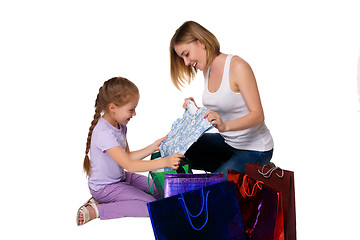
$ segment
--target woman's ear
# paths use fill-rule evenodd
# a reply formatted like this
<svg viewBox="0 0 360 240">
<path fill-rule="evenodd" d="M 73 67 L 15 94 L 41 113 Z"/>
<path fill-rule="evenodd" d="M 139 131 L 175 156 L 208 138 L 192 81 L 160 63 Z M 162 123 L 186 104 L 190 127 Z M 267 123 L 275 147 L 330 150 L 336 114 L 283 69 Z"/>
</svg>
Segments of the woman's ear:
<svg viewBox="0 0 360 240">
<path fill-rule="evenodd" d="M 198 39 L 198 43 L 201 47 L 201 48 L 205 50 L 206 48 L 205 44 L 203 43 L 199 40 Z"/>
</svg>

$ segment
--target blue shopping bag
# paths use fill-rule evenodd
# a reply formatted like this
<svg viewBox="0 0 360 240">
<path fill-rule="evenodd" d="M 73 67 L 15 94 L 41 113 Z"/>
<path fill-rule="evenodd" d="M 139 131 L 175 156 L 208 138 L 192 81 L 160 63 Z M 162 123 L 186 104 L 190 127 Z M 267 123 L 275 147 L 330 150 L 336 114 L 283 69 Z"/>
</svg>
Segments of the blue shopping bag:
<svg viewBox="0 0 360 240">
<path fill-rule="evenodd" d="M 196 190 L 190 191 L 166 198 L 151 202 L 147 204 L 150 217 L 154 233 L 156 239 L 161 240 L 165 239 L 170 240 L 184 239 L 189 240 L 193 239 L 196 240 L 202 239 L 211 240 L 245 240 L 245 233 L 238 203 L 236 196 L 235 187 L 233 181 L 226 181 L 218 183 Z"/>
</svg>

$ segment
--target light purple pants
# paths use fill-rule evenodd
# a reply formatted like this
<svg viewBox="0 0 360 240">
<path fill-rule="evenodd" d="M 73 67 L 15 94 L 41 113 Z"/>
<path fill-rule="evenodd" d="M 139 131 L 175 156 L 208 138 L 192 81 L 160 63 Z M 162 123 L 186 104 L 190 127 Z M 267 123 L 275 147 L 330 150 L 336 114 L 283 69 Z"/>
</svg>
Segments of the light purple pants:
<svg viewBox="0 0 360 240">
<path fill-rule="evenodd" d="M 147 207 L 147 203 L 154 201 L 159 198 L 159 194 L 154 186 L 154 195 L 151 195 L 148 184 L 148 178 L 142 175 L 134 173 L 126 172 L 126 181 L 117 183 L 111 184 L 98 191 L 93 191 L 91 188 L 90 191 L 91 195 L 99 202 L 98 207 L 100 219 L 111 219 L 125 217 L 147 217 L 149 216 Z M 150 186 L 152 186 L 152 181 L 150 178 Z"/>
</svg>

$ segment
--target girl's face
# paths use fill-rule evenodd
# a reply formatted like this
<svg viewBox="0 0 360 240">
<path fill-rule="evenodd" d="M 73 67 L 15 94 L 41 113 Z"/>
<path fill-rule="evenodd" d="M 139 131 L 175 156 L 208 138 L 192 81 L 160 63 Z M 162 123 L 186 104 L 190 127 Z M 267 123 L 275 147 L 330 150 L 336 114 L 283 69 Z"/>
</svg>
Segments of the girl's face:
<svg viewBox="0 0 360 240">
<path fill-rule="evenodd" d="M 127 125 L 127 124 L 133 116 L 136 116 L 136 112 L 135 110 L 138 104 L 139 98 L 138 94 L 137 96 L 135 96 L 126 104 L 120 107 L 119 107 L 114 104 L 111 107 L 110 105 L 110 110 L 112 114 L 112 117 L 115 121 L 116 122 L 122 125 Z"/>
<path fill-rule="evenodd" d="M 205 46 L 199 40 L 188 43 L 179 43 L 174 46 L 175 51 L 179 57 L 183 58 L 184 62 L 186 66 L 192 66 L 197 69 L 202 70 L 200 71 L 204 70 L 207 65 L 207 61 L 206 54 Z"/>
</svg>

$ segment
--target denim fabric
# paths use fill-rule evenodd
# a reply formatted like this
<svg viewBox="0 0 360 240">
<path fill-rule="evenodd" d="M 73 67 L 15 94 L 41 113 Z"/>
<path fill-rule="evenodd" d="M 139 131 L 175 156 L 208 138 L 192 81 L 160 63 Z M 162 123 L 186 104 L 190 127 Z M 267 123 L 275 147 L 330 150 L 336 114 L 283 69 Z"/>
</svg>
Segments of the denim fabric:
<svg viewBox="0 0 360 240">
<path fill-rule="evenodd" d="M 192 101 L 188 101 L 188 109 L 184 113 L 182 118 L 179 118 L 173 123 L 170 131 L 167 135 L 168 138 L 161 143 L 160 148 L 161 157 L 164 158 L 170 155 L 175 154 L 184 154 L 194 142 L 196 142 L 201 135 L 205 132 L 213 127 L 211 123 L 206 119 L 204 119 L 204 115 L 209 110 L 206 108 L 197 109 Z"/>
<path fill-rule="evenodd" d="M 245 170 L 245 164 L 248 163 L 257 163 L 263 165 L 267 165 L 270 161 L 272 157 L 273 151 L 273 149 L 265 152 L 246 150 L 240 150 L 233 148 L 232 151 L 233 155 L 214 172 L 220 172 L 224 173 L 224 176 L 226 179 L 228 170 L 232 169 L 243 174 Z"/>
<path fill-rule="evenodd" d="M 239 172 L 244 173 L 245 163 L 256 163 L 260 164 L 265 165 L 269 163 L 272 157 L 273 149 L 268 151 L 263 152 L 259 151 L 243 150 L 236 149 L 232 147 L 225 143 L 224 138 L 218 133 L 206 133 L 200 137 L 197 142 L 193 144 L 185 154 L 186 157 L 190 160 L 193 169 L 205 170 L 206 171 L 223 173 L 225 178 L 227 177 L 227 172 L 230 168 Z"/>
</svg>

